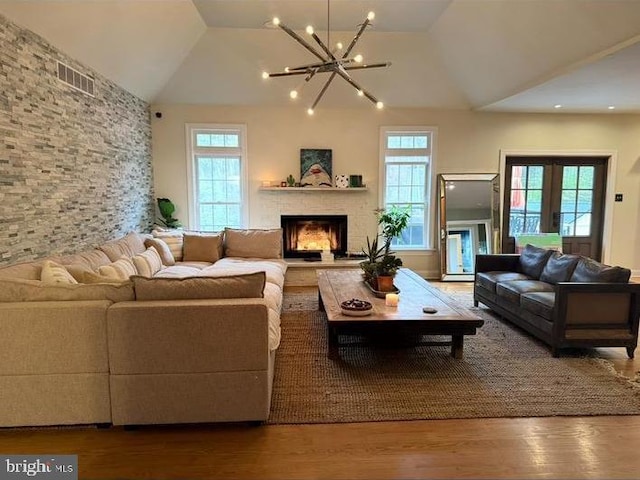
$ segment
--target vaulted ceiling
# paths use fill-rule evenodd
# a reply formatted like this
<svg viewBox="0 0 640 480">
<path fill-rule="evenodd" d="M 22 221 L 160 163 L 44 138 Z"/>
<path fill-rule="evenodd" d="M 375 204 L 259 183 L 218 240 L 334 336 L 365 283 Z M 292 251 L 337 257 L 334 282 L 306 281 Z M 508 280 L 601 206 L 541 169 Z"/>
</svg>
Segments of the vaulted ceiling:
<svg viewBox="0 0 640 480">
<path fill-rule="evenodd" d="M 314 57 L 282 31 L 267 25 L 274 15 L 303 36 L 306 25 L 313 25 L 321 38 L 327 39 L 327 23 L 330 27 L 330 42 L 349 42 L 370 9 L 377 13 L 372 26 L 366 30 L 355 49 L 369 62 L 390 61 L 391 67 L 353 72 L 353 77 L 390 107 L 416 107 L 531 112 L 640 113 L 640 0 L 330 0 L 277 0 L 0 0 L 0 14 L 44 37 L 55 46 L 149 102 L 225 105 L 289 105 L 288 91 L 300 86 L 301 76 L 263 80 L 260 73 L 312 62 Z M 355 95 L 355 90 L 343 81 L 334 81 L 319 106 L 373 107 L 367 100 Z M 304 109 L 312 102 L 325 81 L 316 77 L 306 84 L 297 100 Z"/>
</svg>

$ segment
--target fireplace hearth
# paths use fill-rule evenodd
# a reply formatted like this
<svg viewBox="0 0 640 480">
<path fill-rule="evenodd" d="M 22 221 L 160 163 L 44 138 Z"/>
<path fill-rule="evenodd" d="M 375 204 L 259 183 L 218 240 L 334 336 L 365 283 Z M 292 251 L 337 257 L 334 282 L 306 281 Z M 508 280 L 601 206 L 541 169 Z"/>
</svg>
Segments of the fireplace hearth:
<svg viewBox="0 0 640 480">
<path fill-rule="evenodd" d="M 346 215 L 281 215 L 283 234 L 284 258 L 317 258 L 322 250 L 330 250 L 335 256 L 345 256 L 347 251 L 347 227 L 348 223 Z"/>
</svg>

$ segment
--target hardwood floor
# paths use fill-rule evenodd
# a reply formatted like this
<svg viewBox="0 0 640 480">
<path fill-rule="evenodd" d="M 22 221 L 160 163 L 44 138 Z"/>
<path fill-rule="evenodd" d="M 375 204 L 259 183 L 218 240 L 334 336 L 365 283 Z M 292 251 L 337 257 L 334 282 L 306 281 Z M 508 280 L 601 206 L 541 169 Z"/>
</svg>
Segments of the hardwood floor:
<svg viewBox="0 0 640 480">
<path fill-rule="evenodd" d="M 278 426 L 218 425 L 146 427 L 130 432 L 117 427 L 108 429 L 77 428 L 0 430 L 0 454 L 75 454 L 79 456 L 80 478 L 186 478 L 295 479 L 327 478 L 336 479 L 499 478 L 640 478 L 640 416 L 612 417 L 565 417 L 421 421 L 377 423 Z M 640 369 L 640 361 L 627 359 L 625 349 L 601 349 L 623 375 L 633 377 Z M 449 291 L 463 291 L 472 289 L 471 283 L 439 283 L 439 287 Z"/>
</svg>

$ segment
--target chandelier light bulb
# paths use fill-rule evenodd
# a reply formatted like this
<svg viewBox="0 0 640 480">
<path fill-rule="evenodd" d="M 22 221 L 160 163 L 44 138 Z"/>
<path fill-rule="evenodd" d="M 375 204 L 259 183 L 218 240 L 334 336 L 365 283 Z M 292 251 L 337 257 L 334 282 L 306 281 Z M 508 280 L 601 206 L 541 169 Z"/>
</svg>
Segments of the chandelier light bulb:
<svg viewBox="0 0 640 480">
<path fill-rule="evenodd" d="M 363 90 L 359 89 L 361 90 L 358 90 L 357 95 L 361 97 L 365 95 L 364 94 Z"/>
<path fill-rule="evenodd" d="M 268 79 L 269 77 L 269 73 L 265 71 L 263 71 L 262 74 L 262 78 L 264 79 Z"/>
<path fill-rule="evenodd" d="M 292 99 L 296 99 L 298 97 L 298 93 L 297 90 L 291 90 L 289 94 L 290 98 Z"/>
<path fill-rule="evenodd" d="M 336 47 L 338 50 L 342 50 L 343 46 L 344 45 L 340 42 L 339 41 L 336 45 Z"/>
<path fill-rule="evenodd" d="M 363 56 L 361 54 L 357 54 L 354 58 L 354 61 L 357 63 L 361 63 L 363 60 Z"/>
<path fill-rule="evenodd" d="M 379 109 L 383 109 L 384 107 L 384 106 L 383 102 L 379 101 L 376 104 L 376 108 Z"/>
<path fill-rule="evenodd" d="M 273 25 L 278 26 L 280 23 L 280 19 L 278 17 L 274 17 L 272 20 Z"/>
<path fill-rule="evenodd" d="M 314 32 L 314 28 L 310 25 L 309 24 L 306 28 L 306 33 L 310 35 L 313 35 Z"/>
<path fill-rule="evenodd" d="M 311 116 L 312 115 L 314 114 L 314 110 L 312 108 L 308 108 L 307 110 L 307 114 Z"/>
<path fill-rule="evenodd" d="M 284 70 L 286 73 L 289 73 L 290 71 L 289 67 L 285 67 Z"/>
<path fill-rule="evenodd" d="M 372 21 L 375 17 L 375 13 L 372 11 L 370 11 L 367 15 L 367 19 L 370 21 Z"/>
</svg>

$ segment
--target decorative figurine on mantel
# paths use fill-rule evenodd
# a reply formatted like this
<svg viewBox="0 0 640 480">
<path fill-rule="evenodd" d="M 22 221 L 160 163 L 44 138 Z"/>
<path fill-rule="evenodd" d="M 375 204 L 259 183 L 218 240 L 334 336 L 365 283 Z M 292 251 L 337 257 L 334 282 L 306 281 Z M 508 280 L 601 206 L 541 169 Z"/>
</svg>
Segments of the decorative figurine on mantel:
<svg viewBox="0 0 640 480">
<path fill-rule="evenodd" d="M 295 179 L 292 174 L 288 174 L 290 175 L 286 178 L 287 186 L 290 187 L 294 187 L 296 182 L 295 183 Z"/>
</svg>

